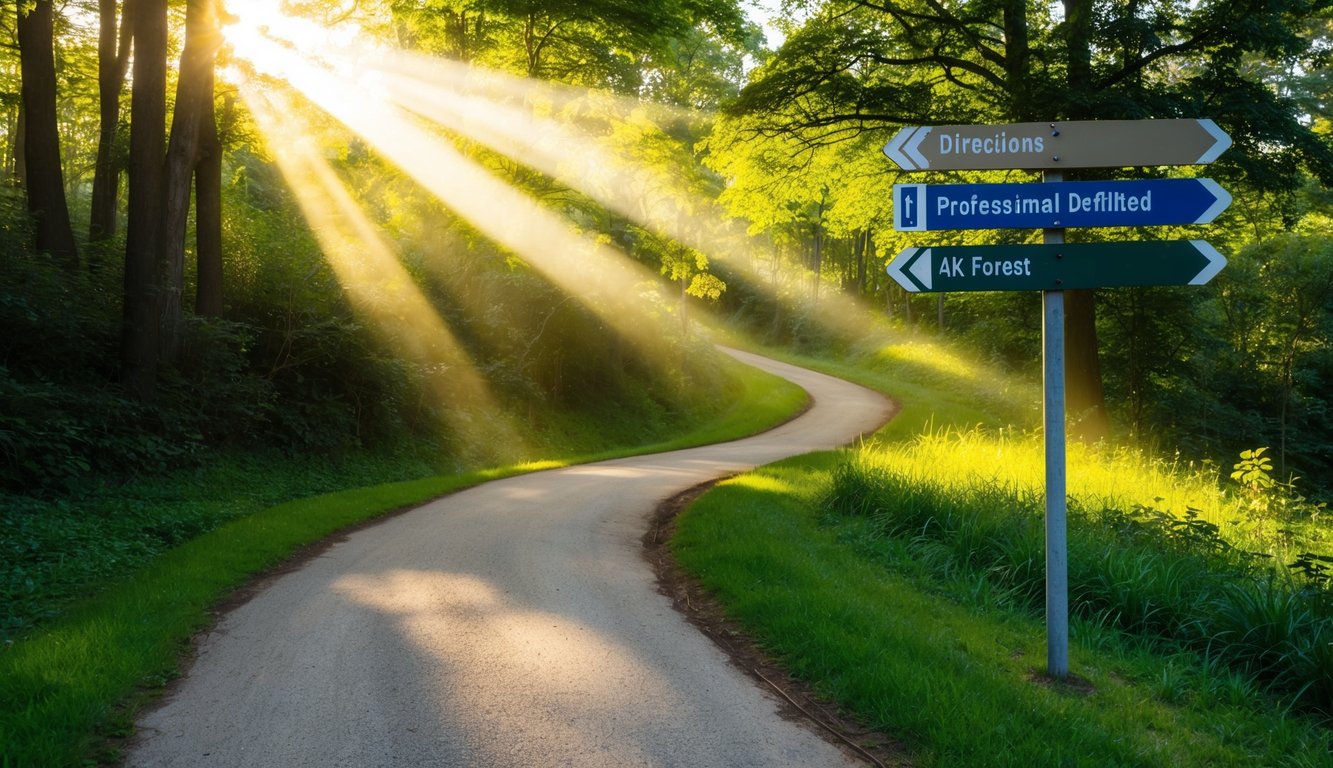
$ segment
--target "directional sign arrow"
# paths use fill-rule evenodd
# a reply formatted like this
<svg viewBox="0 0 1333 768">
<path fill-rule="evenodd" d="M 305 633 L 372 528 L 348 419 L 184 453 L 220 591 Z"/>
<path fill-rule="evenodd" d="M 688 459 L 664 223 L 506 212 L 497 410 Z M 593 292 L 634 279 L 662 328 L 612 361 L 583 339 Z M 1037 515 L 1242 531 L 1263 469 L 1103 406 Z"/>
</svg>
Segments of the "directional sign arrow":
<svg viewBox="0 0 1333 768">
<path fill-rule="evenodd" d="M 1232 145 L 1231 138 L 1210 119 L 1165 119 L 1161 120 L 1117 120 L 1026 123 L 993 126 L 976 125 L 912 126 L 901 129 L 883 150 L 903 171 L 957 170 L 1042 169 L 1210 164 Z"/>
<path fill-rule="evenodd" d="M 1231 204 L 1232 196 L 1211 179 L 1156 179 L 1152 180 L 1009 184 L 894 185 L 894 226 L 897 231 L 1134 226 L 1201 224 L 1211 221 Z"/>
<path fill-rule="evenodd" d="M 888 274 L 908 292 L 952 292 L 1070 290 L 1133 286 L 1174 285 L 1204 285 L 1226 266 L 1227 259 L 1204 240 L 1181 241 L 1029 245 L 953 246 L 905 249 L 888 264 Z"/>
</svg>

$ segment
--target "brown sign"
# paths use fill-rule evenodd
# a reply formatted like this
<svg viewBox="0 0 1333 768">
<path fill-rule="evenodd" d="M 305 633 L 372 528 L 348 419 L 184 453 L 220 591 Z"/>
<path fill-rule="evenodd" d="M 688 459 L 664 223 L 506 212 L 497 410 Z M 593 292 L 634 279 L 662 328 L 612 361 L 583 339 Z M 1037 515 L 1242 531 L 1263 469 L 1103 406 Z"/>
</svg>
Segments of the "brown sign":
<svg viewBox="0 0 1333 768">
<path fill-rule="evenodd" d="M 1116 120 L 1027 123 L 991 126 L 969 125 L 912 126 L 902 129 L 884 148 L 884 153 L 901 168 L 908 171 L 1046 169 L 1209 164 L 1231 146 L 1231 138 L 1209 119 L 1163 119 L 1159 120 Z"/>
</svg>

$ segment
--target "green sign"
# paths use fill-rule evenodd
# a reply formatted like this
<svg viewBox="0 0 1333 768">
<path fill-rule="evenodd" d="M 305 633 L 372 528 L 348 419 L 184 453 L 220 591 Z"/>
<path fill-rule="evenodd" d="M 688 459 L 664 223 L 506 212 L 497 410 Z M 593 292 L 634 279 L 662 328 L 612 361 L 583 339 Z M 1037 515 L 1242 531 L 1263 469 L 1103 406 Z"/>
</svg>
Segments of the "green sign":
<svg viewBox="0 0 1333 768">
<path fill-rule="evenodd" d="M 1204 240 L 1185 241 L 1019 245 L 950 246 L 904 249 L 888 266 L 888 275 L 909 292 L 961 292 L 1070 290 L 1133 286 L 1174 285 L 1203 285 L 1213 278 L 1226 264 L 1226 258 Z"/>
</svg>

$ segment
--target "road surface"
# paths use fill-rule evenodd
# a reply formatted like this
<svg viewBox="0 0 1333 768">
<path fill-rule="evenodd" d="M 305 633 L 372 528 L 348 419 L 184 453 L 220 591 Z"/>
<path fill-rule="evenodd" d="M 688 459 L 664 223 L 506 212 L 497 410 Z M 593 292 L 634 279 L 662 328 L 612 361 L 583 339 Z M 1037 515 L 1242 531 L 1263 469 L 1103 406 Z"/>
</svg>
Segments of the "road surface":
<svg viewBox="0 0 1333 768">
<path fill-rule="evenodd" d="M 460 492 L 353 534 L 224 616 L 199 643 L 196 660 L 160 706 L 141 716 L 127 764 L 138 767 L 454 766 L 476 768 L 508 766 L 760 768 L 861 765 L 803 723 L 782 719 L 775 696 L 758 688 L 658 593 L 653 572 L 641 555 L 641 540 L 656 504 L 687 487 L 796 454 L 847 444 L 888 419 L 891 405 L 878 395 L 846 382 L 737 352 L 741 359 L 789 378 L 813 394 L 814 407 L 801 417 L 764 435 L 732 443 L 513 477 Z"/>
</svg>

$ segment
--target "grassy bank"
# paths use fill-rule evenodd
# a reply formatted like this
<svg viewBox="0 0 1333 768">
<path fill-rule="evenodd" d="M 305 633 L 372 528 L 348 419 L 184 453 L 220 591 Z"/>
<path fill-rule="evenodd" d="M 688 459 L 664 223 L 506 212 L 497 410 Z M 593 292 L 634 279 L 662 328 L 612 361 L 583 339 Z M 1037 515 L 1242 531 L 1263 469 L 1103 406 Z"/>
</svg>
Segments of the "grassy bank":
<svg viewBox="0 0 1333 768">
<path fill-rule="evenodd" d="M 155 687 L 173 677 L 191 635 L 210 621 L 210 608 L 253 575 L 275 566 L 298 549 L 348 527 L 477 483 L 504 476 L 618 455 L 672 449 L 755 433 L 792 415 L 805 404 L 805 394 L 788 383 L 747 368 L 739 368 L 735 401 L 687 434 L 664 442 L 592 455 L 560 456 L 548 461 L 370 486 L 277 504 L 269 504 L 273 494 L 300 493 L 307 485 L 281 486 L 282 470 L 249 481 L 268 490 L 243 494 L 244 472 L 223 485 L 201 486 L 186 477 L 153 504 L 144 504 L 138 524 L 123 524 L 118 541 L 100 546 L 112 552 L 97 569 L 79 569 L 77 554 L 44 553 L 47 590 L 29 598 L 28 626 L 36 625 L 0 650 L 0 765 L 7 767 L 81 765 L 106 738 L 127 734 L 136 709 Z M 184 543 L 162 544 L 161 529 L 173 526 Z M 54 534 L 44 544 L 48 548 L 60 545 Z M 78 573 L 61 572 L 62 559 Z M 88 595 L 71 603 L 70 595 L 81 591 Z M 11 566 L 8 584 L 20 583 Z"/>
<path fill-rule="evenodd" d="M 919 765 L 1014 766 L 1050 765 L 1273 766 L 1330 765 L 1333 742 L 1322 715 L 1328 625 L 1311 607 L 1288 599 L 1314 585 L 1277 561 L 1302 548 L 1325 546 L 1318 522 L 1262 519 L 1244 494 L 1220 490 L 1216 469 L 1180 467 L 1127 450 L 1071 451 L 1071 590 L 1074 607 L 1071 662 L 1077 685 L 1054 684 L 1046 679 L 1039 439 L 1002 427 L 1032 413 L 1022 397 L 1010 405 L 976 390 L 992 378 L 971 365 L 949 371 L 914 362 L 924 341 L 889 341 L 880 352 L 866 347 L 825 368 L 884 390 L 906 406 L 896 422 L 861 449 L 799 458 L 729 481 L 706 495 L 681 517 L 674 547 L 678 557 L 789 668 L 875 727 L 902 739 Z M 1268 544 L 1275 558 L 1245 554 Z M 1225 595 L 1271 598 L 1222 602 Z M 909 356 L 893 348 L 905 344 L 918 348 Z"/>
</svg>

